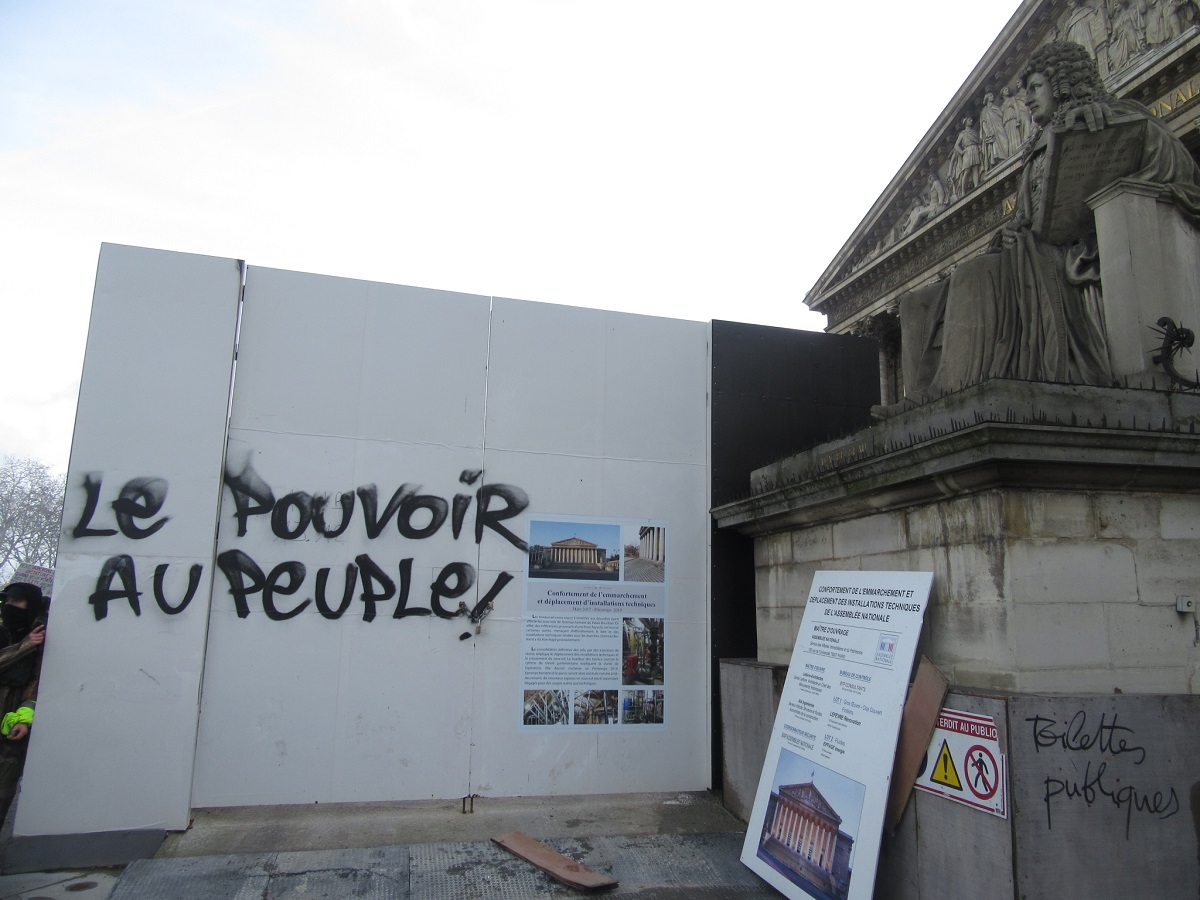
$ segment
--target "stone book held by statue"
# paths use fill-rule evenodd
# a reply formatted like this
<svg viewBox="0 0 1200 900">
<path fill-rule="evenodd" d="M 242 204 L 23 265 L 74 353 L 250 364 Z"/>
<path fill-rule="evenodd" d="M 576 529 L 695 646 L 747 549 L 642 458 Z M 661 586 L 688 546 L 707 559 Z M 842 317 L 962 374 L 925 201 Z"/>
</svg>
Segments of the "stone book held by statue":
<svg viewBox="0 0 1200 900">
<path fill-rule="evenodd" d="M 1087 199 L 1117 180 L 1131 175 L 1141 169 L 1147 124 L 1143 116 L 1122 116 L 1112 118 L 1102 130 L 1092 131 L 1080 121 L 1073 126 L 1053 126 L 1047 129 L 1048 139 L 1045 168 L 1042 173 L 1041 192 L 1045 199 L 1040 208 L 1041 220 L 1033 223 L 1034 230 L 1051 244 L 1065 245 L 1094 230 L 1093 215 Z"/>
</svg>

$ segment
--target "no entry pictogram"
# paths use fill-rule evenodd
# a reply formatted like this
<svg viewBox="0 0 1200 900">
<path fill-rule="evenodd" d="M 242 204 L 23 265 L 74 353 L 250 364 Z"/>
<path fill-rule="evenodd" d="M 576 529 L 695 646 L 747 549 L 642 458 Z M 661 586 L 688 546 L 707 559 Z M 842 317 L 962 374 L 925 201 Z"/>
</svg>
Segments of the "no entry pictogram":
<svg viewBox="0 0 1200 900">
<path fill-rule="evenodd" d="M 968 789 L 981 800 L 990 800 L 995 794 L 999 784 L 999 769 L 996 759 L 990 750 L 982 745 L 974 744 L 966 753 L 966 766 L 967 772 L 966 781 Z"/>
</svg>

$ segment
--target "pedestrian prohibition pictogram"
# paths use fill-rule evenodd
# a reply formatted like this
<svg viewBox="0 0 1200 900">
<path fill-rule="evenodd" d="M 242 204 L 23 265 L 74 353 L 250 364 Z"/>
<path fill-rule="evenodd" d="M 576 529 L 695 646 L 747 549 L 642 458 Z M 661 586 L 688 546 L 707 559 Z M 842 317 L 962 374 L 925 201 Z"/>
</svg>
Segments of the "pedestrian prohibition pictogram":
<svg viewBox="0 0 1200 900">
<path fill-rule="evenodd" d="M 963 787 L 947 742 L 944 739 L 932 774 L 929 779 L 934 782 L 958 791 L 962 791 Z"/>
<path fill-rule="evenodd" d="M 988 800 L 995 794 L 999 783 L 999 773 L 997 763 L 990 750 L 983 746 L 976 744 L 969 749 L 966 756 L 967 786 L 975 796 L 982 800 Z"/>
</svg>

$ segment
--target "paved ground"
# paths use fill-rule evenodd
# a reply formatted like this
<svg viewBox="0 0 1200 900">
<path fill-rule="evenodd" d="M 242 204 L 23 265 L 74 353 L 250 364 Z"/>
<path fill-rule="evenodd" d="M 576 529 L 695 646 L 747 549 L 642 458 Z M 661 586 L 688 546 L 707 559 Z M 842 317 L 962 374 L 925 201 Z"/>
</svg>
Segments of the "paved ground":
<svg viewBox="0 0 1200 900">
<path fill-rule="evenodd" d="M 625 560 L 625 577 L 627 581 L 650 583 L 664 583 L 664 564 L 648 560 L 635 558 Z"/>
<path fill-rule="evenodd" d="M 780 896 L 738 861 L 745 825 L 725 810 L 714 796 L 703 792 L 545 798 L 473 799 L 474 812 L 462 812 L 462 802 L 372 803 L 196 810 L 190 830 L 169 836 L 154 859 L 134 861 L 122 872 L 112 870 L 0 877 L 0 898 L 70 898 L 134 900 L 245 898 L 412 898 L 416 900 L 486 900 L 577 897 L 586 895 L 559 883 L 489 840 L 510 830 L 522 830 L 581 863 L 619 879 L 619 886 L 603 895 L 658 900 L 736 900 Z"/>
</svg>

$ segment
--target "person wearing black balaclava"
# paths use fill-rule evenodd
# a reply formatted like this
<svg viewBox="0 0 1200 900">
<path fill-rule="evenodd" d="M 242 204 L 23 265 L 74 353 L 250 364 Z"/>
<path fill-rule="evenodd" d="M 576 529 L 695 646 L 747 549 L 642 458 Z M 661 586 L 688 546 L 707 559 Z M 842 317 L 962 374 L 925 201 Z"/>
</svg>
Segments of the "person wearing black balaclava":
<svg viewBox="0 0 1200 900">
<path fill-rule="evenodd" d="M 34 714 L 45 632 L 45 622 L 48 600 L 36 585 L 23 582 L 12 582 L 0 592 L 0 717 L 0 824 L 4 820 L 14 797 L 28 748 L 28 737 Z"/>
</svg>

